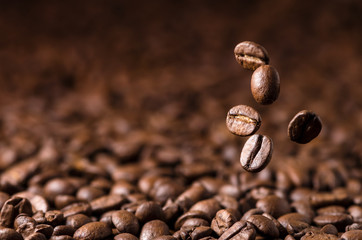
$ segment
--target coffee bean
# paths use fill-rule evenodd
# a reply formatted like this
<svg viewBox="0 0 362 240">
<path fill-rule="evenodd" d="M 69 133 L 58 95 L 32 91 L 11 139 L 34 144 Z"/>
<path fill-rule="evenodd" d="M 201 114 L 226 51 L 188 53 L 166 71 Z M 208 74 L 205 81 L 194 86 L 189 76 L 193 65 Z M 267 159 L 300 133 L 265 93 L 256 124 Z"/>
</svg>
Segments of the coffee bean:
<svg viewBox="0 0 362 240">
<path fill-rule="evenodd" d="M 331 224 L 328 224 L 326 225 L 321 228 L 321 232 L 328 234 L 331 234 L 337 236 L 338 234 L 338 230 L 335 226 Z"/>
<path fill-rule="evenodd" d="M 272 103 L 278 98 L 280 90 L 280 80 L 279 75 L 277 71 L 273 66 L 268 65 L 264 65 L 257 68 L 252 75 L 251 80 L 251 91 L 254 98 L 256 102 L 263 105 L 267 105 Z"/>
<path fill-rule="evenodd" d="M 207 226 L 199 226 L 194 229 L 190 235 L 191 239 L 194 240 L 198 240 L 204 237 L 211 236 L 213 232 L 211 228 Z"/>
<path fill-rule="evenodd" d="M 199 210 L 191 210 L 187 212 L 179 217 L 175 223 L 175 229 L 177 230 L 181 228 L 181 227 L 184 223 L 186 221 L 189 219 L 194 218 L 200 218 L 205 220 L 209 222 L 211 221 L 209 216 L 204 212 Z"/>
<path fill-rule="evenodd" d="M 64 219 L 64 215 L 61 211 L 57 210 L 52 210 L 47 212 L 46 212 L 44 216 L 46 220 L 46 223 L 52 225 L 52 226 L 56 226 L 63 223 Z"/>
<path fill-rule="evenodd" d="M 32 208 L 31 204 L 28 199 L 23 198 L 19 197 L 14 197 L 9 199 L 4 203 L 4 204 L 1 210 L 0 215 L 0 225 L 6 227 L 12 227 L 14 221 L 16 216 L 22 213 L 24 213 L 28 215 L 32 215 Z"/>
<path fill-rule="evenodd" d="M 48 240 L 73 240 L 75 239 L 71 236 L 67 235 L 60 235 L 58 236 L 53 236 Z"/>
<path fill-rule="evenodd" d="M 76 195 L 77 199 L 87 201 L 91 201 L 104 195 L 105 194 L 104 191 L 98 188 L 90 186 L 84 186 L 78 190 Z"/>
<path fill-rule="evenodd" d="M 24 239 L 26 240 L 47 240 L 46 236 L 44 234 L 36 232 L 35 232 L 31 234 Z"/>
<path fill-rule="evenodd" d="M 30 217 L 26 214 L 22 213 L 23 214 L 19 214 L 15 219 L 13 225 L 16 230 L 20 225 L 30 222 L 34 223 L 35 226 L 36 224 L 36 220 L 35 222 L 34 218 Z"/>
<path fill-rule="evenodd" d="M 362 223 L 362 208 L 361 206 L 353 205 L 348 208 L 349 215 L 350 214 L 353 218 L 354 222 Z"/>
<path fill-rule="evenodd" d="M 347 214 L 340 214 L 336 215 L 323 215 L 317 216 L 313 219 L 314 223 L 316 223 L 317 226 L 323 226 L 327 224 L 333 224 L 339 231 L 343 231 L 347 225 L 349 225 L 353 223 L 353 221 L 351 216 Z"/>
<path fill-rule="evenodd" d="M 112 213 L 112 222 L 113 224 L 117 229 L 120 233 L 130 233 L 137 236 L 140 228 L 139 223 L 135 215 L 134 214 L 124 210 L 120 210 Z"/>
<path fill-rule="evenodd" d="M 150 240 L 156 237 L 169 234 L 169 229 L 166 223 L 162 221 L 158 220 L 154 220 L 147 222 L 142 228 L 139 239 L 142 240 Z"/>
<path fill-rule="evenodd" d="M 339 238 L 336 236 L 331 234 L 321 233 L 312 232 L 308 232 L 300 239 L 303 240 L 332 240 L 336 240 Z"/>
<path fill-rule="evenodd" d="M 261 199 L 256 203 L 256 207 L 262 210 L 264 211 L 262 212 L 268 213 L 274 217 L 277 218 L 287 213 L 291 210 L 290 206 L 286 199 L 273 195 L 269 195 Z"/>
<path fill-rule="evenodd" d="M 362 230 L 362 223 L 353 223 L 353 224 L 346 226 L 345 231 L 358 230 Z"/>
<path fill-rule="evenodd" d="M 154 240 L 176 240 L 176 238 L 171 235 L 165 235 L 161 236 L 158 237 L 152 239 Z"/>
<path fill-rule="evenodd" d="M 71 195 L 57 195 L 54 200 L 54 205 L 55 205 L 57 209 L 61 209 L 66 207 L 67 206 L 77 202 L 79 202 L 79 200 L 75 197 Z"/>
<path fill-rule="evenodd" d="M 252 215 L 246 220 L 249 222 L 253 224 L 258 232 L 259 232 L 264 236 L 266 236 L 276 238 L 279 236 L 279 231 L 273 221 L 264 216 L 260 215 Z"/>
<path fill-rule="evenodd" d="M 246 171 L 251 172 L 258 172 L 262 170 L 266 167 L 270 160 L 272 155 L 273 149 L 273 142 L 269 137 L 257 134 L 255 134 L 248 139 L 245 144 L 242 150 L 240 160 L 242 166 Z"/>
<path fill-rule="evenodd" d="M 5 240 L 23 240 L 23 238 L 21 234 L 17 232 L 13 229 L 10 228 L 0 227 L 0 239 Z"/>
<path fill-rule="evenodd" d="M 56 178 L 47 182 L 44 187 L 44 193 L 48 200 L 54 201 L 55 197 L 58 195 L 72 195 L 75 193 L 76 189 L 76 188 L 69 179 L 65 178 Z"/>
<path fill-rule="evenodd" d="M 236 217 L 230 211 L 226 209 L 222 209 L 217 212 L 211 223 L 211 227 L 215 233 L 219 236 L 220 236 L 228 229 L 237 221 Z"/>
<path fill-rule="evenodd" d="M 222 208 L 216 199 L 207 199 L 205 200 L 199 201 L 190 208 L 190 211 L 199 211 L 203 212 L 211 219 L 215 216 L 216 212 Z"/>
<path fill-rule="evenodd" d="M 346 213 L 346 209 L 344 207 L 336 205 L 332 205 L 330 206 L 324 207 L 317 209 L 317 214 L 320 215 L 338 215 Z"/>
<path fill-rule="evenodd" d="M 115 210 L 120 208 L 126 201 L 127 200 L 123 197 L 118 195 L 106 195 L 108 196 L 103 196 L 96 199 L 90 202 L 91 208 L 93 213 L 97 215 L 101 214 L 110 210 Z"/>
<path fill-rule="evenodd" d="M 362 230 L 354 230 L 350 231 L 343 233 L 340 237 L 341 240 L 360 240 L 362 239 L 361 235 L 362 237 Z"/>
<path fill-rule="evenodd" d="M 117 235 L 114 238 L 114 240 L 137 240 L 139 239 L 135 236 L 129 233 L 121 233 Z"/>
<path fill-rule="evenodd" d="M 318 136 L 322 128 L 322 124 L 320 118 L 314 113 L 310 111 L 304 110 L 297 113 L 290 122 L 288 126 L 288 135 L 291 141 L 298 142 L 296 143 L 304 144 L 309 142 Z"/>
<path fill-rule="evenodd" d="M 209 222 L 201 218 L 190 218 L 186 220 L 181 227 L 182 228 L 193 228 L 201 226 L 209 226 L 210 224 Z"/>
<path fill-rule="evenodd" d="M 255 239 L 256 235 L 256 231 L 254 225 L 250 223 L 243 220 L 239 221 L 238 221 L 235 223 L 219 237 L 219 240 L 231 240 L 242 239 L 251 240 Z"/>
<path fill-rule="evenodd" d="M 73 236 L 76 240 L 86 239 L 93 240 L 100 240 L 104 239 L 108 237 L 112 234 L 112 230 L 111 229 L 106 223 L 98 222 L 92 222 L 84 225 L 77 230 L 75 232 Z"/>
<path fill-rule="evenodd" d="M 75 230 L 72 226 L 68 225 L 59 225 L 55 227 L 54 226 L 53 235 L 58 236 L 64 235 L 73 236 L 73 235 L 75 231 Z"/>
<path fill-rule="evenodd" d="M 156 219 L 163 220 L 165 219 L 165 215 L 161 207 L 158 203 L 151 201 L 147 201 L 149 202 L 145 202 L 138 206 L 137 210 L 135 213 L 135 215 L 140 222 L 140 223 L 144 223 Z"/>
<path fill-rule="evenodd" d="M 35 232 L 42 233 L 47 239 L 50 238 L 53 233 L 53 229 L 54 230 L 52 226 L 47 224 L 37 224 L 35 228 Z"/>
<path fill-rule="evenodd" d="M 294 235 L 294 234 L 302 231 L 310 226 L 311 221 L 308 217 L 298 213 L 288 213 L 282 216 L 277 219 L 286 230 L 287 230 L 288 234 Z"/>
<path fill-rule="evenodd" d="M 258 67 L 269 63 L 269 57 L 267 52 L 264 47 L 256 43 L 249 41 L 245 41 L 240 43 L 235 47 L 234 51 L 235 57 L 238 63 L 244 67 L 245 69 L 254 70 Z"/>
<path fill-rule="evenodd" d="M 263 213 L 262 216 L 264 216 L 271 220 L 272 220 L 272 221 L 277 228 L 279 232 L 279 236 L 280 238 L 284 237 L 289 234 L 288 233 L 286 229 L 282 226 L 280 222 L 271 215 L 267 213 Z"/>
<path fill-rule="evenodd" d="M 249 136 L 255 133 L 259 128 L 261 124 L 261 118 L 258 112 L 251 107 L 246 105 L 239 105 L 232 108 L 231 108 L 227 114 L 226 123 L 226 125 L 230 132 L 236 135 L 241 136 Z"/>
<path fill-rule="evenodd" d="M 76 215 L 72 215 L 66 218 L 66 225 L 70 226 L 74 229 L 76 230 L 82 226 L 90 222 L 91 222 L 91 218 L 83 214 L 74 214 Z"/>
</svg>

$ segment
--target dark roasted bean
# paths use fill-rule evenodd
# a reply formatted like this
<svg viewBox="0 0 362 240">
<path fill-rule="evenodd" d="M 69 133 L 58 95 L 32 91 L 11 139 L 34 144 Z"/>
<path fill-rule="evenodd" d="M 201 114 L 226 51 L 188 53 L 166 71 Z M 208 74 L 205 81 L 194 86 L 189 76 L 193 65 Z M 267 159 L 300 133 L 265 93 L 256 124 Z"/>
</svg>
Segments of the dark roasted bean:
<svg viewBox="0 0 362 240">
<path fill-rule="evenodd" d="M 293 141 L 299 143 L 304 144 L 309 142 L 318 136 L 322 128 L 322 124 L 320 118 L 314 113 L 310 111 L 304 110 L 297 113 L 290 122 L 288 126 L 288 135 L 291 141 Z"/>
<path fill-rule="evenodd" d="M 249 136 L 255 133 L 259 128 L 261 124 L 261 118 L 258 112 L 251 107 L 246 105 L 237 105 L 239 106 L 235 106 L 228 111 L 226 121 L 226 125 L 230 132 L 236 135 L 241 136 Z"/>
<path fill-rule="evenodd" d="M 123 233 L 116 235 L 114 238 L 114 240 L 137 240 L 139 239 L 135 236 L 131 234 L 127 233 Z"/>
<path fill-rule="evenodd" d="M 331 234 L 321 233 L 309 232 L 305 234 L 301 239 L 302 240 L 325 240 L 323 239 L 328 240 L 336 240 L 339 238 L 336 236 Z"/>
<path fill-rule="evenodd" d="M 0 215 L 0 225 L 6 227 L 12 227 L 14 221 L 16 216 L 22 213 L 24 213 L 28 215 L 32 215 L 32 208 L 31 204 L 28 199 L 18 197 L 15 197 L 8 199 L 4 204 L 1 210 Z"/>
<path fill-rule="evenodd" d="M 280 90 L 280 80 L 279 75 L 277 71 L 273 66 L 268 65 L 264 65 L 257 68 L 252 75 L 251 80 L 251 91 L 254 98 L 257 103 L 264 105 L 270 104 L 274 102 L 278 98 Z"/>
<path fill-rule="evenodd" d="M 76 240 L 86 239 L 93 240 L 100 240 L 104 239 L 108 237 L 112 234 L 111 228 L 105 223 L 99 222 L 92 222 L 84 225 L 77 230 L 75 232 L 73 236 Z"/>
<path fill-rule="evenodd" d="M 53 227 L 51 225 L 45 224 L 37 224 L 35 228 L 35 232 L 38 232 L 43 234 L 46 238 L 50 238 L 53 233 Z"/>
<path fill-rule="evenodd" d="M 191 207 L 190 210 L 191 211 L 200 211 L 204 213 L 208 216 L 208 218 L 212 219 L 215 215 L 218 210 L 220 210 L 221 207 L 217 200 L 213 199 L 207 199 L 198 202 Z"/>
<path fill-rule="evenodd" d="M 17 232 L 14 229 L 2 227 L 0 229 L 0 239 L 5 240 L 23 240 L 23 238 L 21 234 Z"/>
<path fill-rule="evenodd" d="M 246 220 L 249 222 L 253 224 L 258 232 L 259 232 L 264 236 L 266 236 L 276 238 L 279 236 L 279 231 L 273 221 L 266 217 L 261 215 L 252 215 Z"/>
<path fill-rule="evenodd" d="M 327 224 L 332 224 L 340 231 L 344 230 L 347 225 L 349 225 L 354 222 L 353 221 L 351 216 L 347 214 L 340 214 L 336 215 L 324 215 L 316 216 L 313 220 L 316 224 L 318 226 L 323 226 Z"/>
<path fill-rule="evenodd" d="M 46 212 L 44 216 L 46 220 L 46 224 L 47 223 L 53 226 L 56 226 L 60 224 L 64 221 L 64 215 L 61 211 L 57 210 L 52 210 L 47 212 Z"/>
<path fill-rule="evenodd" d="M 256 235 L 256 231 L 254 225 L 248 222 L 241 220 L 242 221 L 238 221 L 235 223 L 219 237 L 219 240 L 231 240 L 242 239 L 251 240 L 255 239 Z"/>
<path fill-rule="evenodd" d="M 73 236 L 73 235 L 75 231 L 75 230 L 72 226 L 68 225 L 59 225 L 55 227 L 54 226 L 53 235 L 59 236 L 64 235 Z"/>
<path fill-rule="evenodd" d="M 362 230 L 353 230 L 346 232 L 340 236 L 340 239 L 343 240 L 360 240 L 362 235 Z"/>
<path fill-rule="evenodd" d="M 244 67 L 245 69 L 254 70 L 258 67 L 262 65 L 270 63 L 269 62 L 269 57 L 267 52 L 264 47 L 256 43 L 249 41 L 245 41 L 240 43 L 235 47 L 234 51 L 235 57 L 238 63 Z"/>
<path fill-rule="evenodd" d="M 90 203 L 92 211 L 94 214 L 98 215 L 111 210 L 116 210 L 120 208 L 126 201 L 127 200 L 123 197 L 118 195 L 106 195 L 108 196 L 103 196 L 92 201 Z"/>
<path fill-rule="evenodd" d="M 273 150 L 273 142 L 269 137 L 257 134 L 255 134 L 248 139 L 245 144 L 242 150 L 240 160 L 242 166 L 246 171 L 253 172 L 258 172 L 264 169 L 267 165 L 271 159 L 272 154 Z"/>
<path fill-rule="evenodd" d="M 154 220 L 147 222 L 142 228 L 139 239 L 142 240 L 150 240 L 156 237 L 169 234 L 169 229 L 166 223 L 162 221 L 158 220 Z"/>
<path fill-rule="evenodd" d="M 209 222 L 212 221 L 209 219 L 211 219 L 205 212 L 198 210 L 191 210 L 187 212 L 179 217 L 175 223 L 175 229 L 177 230 L 181 228 L 181 227 L 187 219 L 196 218 L 200 218 L 205 220 Z"/>
<path fill-rule="evenodd" d="M 113 224 L 117 229 L 120 233 L 130 233 L 136 236 L 138 235 L 139 231 L 140 228 L 139 223 L 135 215 L 134 214 L 124 210 L 120 210 L 112 213 L 112 222 Z"/>
<path fill-rule="evenodd" d="M 84 186 L 78 190 L 76 195 L 77 199 L 86 201 L 90 201 L 89 202 L 104 195 L 105 194 L 104 191 L 98 188 L 89 186 Z"/>
<path fill-rule="evenodd" d="M 76 215 L 72 215 L 66 218 L 66 225 L 70 226 L 74 229 L 76 230 L 82 226 L 90 222 L 91 222 L 91 218 L 83 214 L 74 214 Z"/>
<path fill-rule="evenodd" d="M 163 220 L 165 219 L 165 215 L 161 207 L 158 203 L 150 201 L 149 202 L 145 202 L 138 206 L 137 210 L 135 213 L 135 215 L 140 222 L 141 223 L 145 223 L 151 220 L 160 219 L 158 220 Z"/>
<path fill-rule="evenodd" d="M 261 199 L 256 203 L 256 207 L 262 210 L 263 212 L 268 213 L 271 215 L 275 218 L 277 218 L 287 213 L 291 210 L 290 206 L 287 200 L 274 195 L 270 195 Z"/>
<path fill-rule="evenodd" d="M 338 230 L 335 226 L 331 224 L 328 224 L 326 225 L 321 228 L 321 232 L 328 234 L 331 234 L 337 236 L 338 234 Z"/>
<path fill-rule="evenodd" d="M 233 213 L 226 209 L 222 209 L 217 212 L 211 223 L 211 227 L 215 233 L 219 236 L 220 236 L 236 222 L 237 220 Z"/>
</svg>

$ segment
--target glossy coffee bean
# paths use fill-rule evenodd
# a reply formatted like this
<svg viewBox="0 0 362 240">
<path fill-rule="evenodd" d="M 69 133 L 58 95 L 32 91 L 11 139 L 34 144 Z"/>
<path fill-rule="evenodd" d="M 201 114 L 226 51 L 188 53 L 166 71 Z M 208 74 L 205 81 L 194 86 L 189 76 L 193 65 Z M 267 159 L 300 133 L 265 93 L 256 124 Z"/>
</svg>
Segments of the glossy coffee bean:
<svg viewBox="0 0 362 240">
<path fill-rule="evenodd" d="M 130 233 L 137 236 L 140 228 L 139 223 L 135 215 L 125 210 L 120 210 L 112 213 L 112 222 L 113 224 L 117 229 L 120 233 Z"/>
<path fill-rule="evenodd" d="M 0 229 L 0 239 L 5 240 L 23 240 L 23 238 L 21 234 L 17 232 L 14 229 L 2 227 Z"/>
<path fill-rule="evenodd" d="M 269 213 L 271 215 L 275 218 L 277 218 L 289 212 L 290 212 L 291 208 L 287 200 L 283 198 L 281 198 L 275 195 L 270 195 L 261 199 L 256 203 L 256 207 L 260 209 L 265 213 Z"/>
<path fill-rule="evenodd" d="M 322 124 L 320 118 L 314 113 L 310 111 L 304 110 L 297 113 L 290 122 L 288 126 L 288 135 L 291 141 L 293 141 L 302 144 L 308 143 L 318 136 L 322 128 Z"/>
<path fill-rule="evenodd" d="M 349 231 L 342 234 L 340 238 L 342 240 L 361 240 L 362 238 L 362 230 L 351 230 L 353 231 Z"/>
<path fill-rule="evenodd" d="M 323 226 L 327 224 L 333 224 L 339 231 L 343 231 L 347 225 L 349 225 L 353 223 L 352 217 L 350 215 L 346 214 L 339 214 L 337 215 L 321 215 L 317 216 L 313 219 L 314 223 L 318 226 Z"/>
<path fill-rule="evenodd" d="M 154 220 L 147 222 L 142 228 L 139 239 L 142 240 L 147 240 L 152 239 L 156 237 L 169 234 L 169 228 L 165 222 L 158 220 Z"/>
<path fill-rule="evenodd" d="M 74 214 L 76 215 L 72 215 L 66 218 L 66 222 L 65 224 L 72 227 L 75 230 L 88 223 L 91 222 L 91 218 L 83 214 Z"/>
<path fill-rule="evenodd" d="M 264 236 L 272 237 L 273 238 L 277 238 L 279 235 L 279 231 L 277 227 L 274 223 L 273 221 L 266 217 L 261 215 L 252 215 L 246 220 L 249 222 L 253 224 L 258 232 L 259 232 Z"/>
<path fill-rule="evenodd" d="M 269 63 L 269 57 L 267 52 L 264 47 L 256 43 L 249 41 L 245 41 L 240 43 L 235 47 L 234 51 L 235 57 L 238 63 L 243 66 L 243 68 L 251 70 L 255 70 L 258 67 Z"/>
<path fill-rule="evenodd" d="M 211 223 L 211 227 L 215 233 L 219 236 L 220 236 L 236 222 L 237 220 L 233 213 L 226 209 L 222 209 L 217 212 Z"/>
<path fill-rule="evenodd" d="M 114 240 L 137 240 L 139 239 L 135 236 L 129 233 L 121 233 L 117 235 L 114 238 Z"/>
<path fill-rule="evenodd" d="M 162 220 L 166 219 L 165 218 L 165 215 L 161 207 L 158 203 L 151 201 L 147 201 L 149 202 L 145 202 L 138 206 L 137 209 L 135 213 L 136 218 L 141 222 L 139 223 L 145 223 L 149 221 L 157 219 Z"/>
<path fill-rule="evenodd" d="M 246 105 L 237 105 L 230 109 L 227 115 L 226 121 L 226 125 L 230 132 L 236 135 L 241 136 L 249 136 L 255 133 L 259 128 L 261 124 L 261 118 L 258 112 L 251 107 Z"/>
<path fill-rule="evenodd" d="M 77 230 L 76 231 L 73 236 L 76 240 L 86 239 L 93 240 L 100 240 L 104 239 L 108 237 L 112 234 L 112 231 L 110 227 L 105 223 L 99 222 L 92 222 L 84 225 Z"/>
<path fill-rule="evenodd" d="M 273 148 L 273 142 L 269 137 L 257 134 L 255 134 L 248 139 L 245 144 L 242 150 L 240 160 L 242 166 L 246 171 L 251 172 L 258 172 L 264 169 L 270 161 L 272 156 Z"/>
<path fill-rule="evenodd" d="M 251 91 L 254 98 L 256 102 L 263 105 L 267 105 L 273 103 L 278 98 L 280 90 L 280 80 L 279 75 L 276 69 L 269 65 L 264 65 L 257 68 L 252 75 L 251 80 Z"/>
<path fill-rule="evenodd" d="M 224 240 L 241 239 L 245 239 L 250 240 L 255 239 L 256 235 L 256 231 L 254 225 L 250 223 L 243 220 L 236 222 L 219 237 L 219 240 Z"/>
</svg>

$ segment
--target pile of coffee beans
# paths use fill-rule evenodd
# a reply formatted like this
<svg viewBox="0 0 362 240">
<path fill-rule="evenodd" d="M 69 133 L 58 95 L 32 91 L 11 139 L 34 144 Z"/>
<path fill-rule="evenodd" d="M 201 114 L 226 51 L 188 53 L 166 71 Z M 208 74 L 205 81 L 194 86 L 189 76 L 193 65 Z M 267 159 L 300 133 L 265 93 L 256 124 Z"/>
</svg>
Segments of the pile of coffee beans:
<svg viewBox="0 0 362 240">
<path fill-rule="evenodd" d="M 249 41 L 245 41 L 240 43 L 235 47 L 234 52 L 236 60 L 243 68 L 254 71 L 251 78 L 251 91 L 254 98 L 257 103 L 264 105 L 272 104 L 278 98 L 280 90 L 280 80 L 278 72 L 273 66 L 269 65 L 269 55 L 264 47 L 256 43 Z M 254 135 L 248 139 L 243 148 L 241 153 L 240 160 L 242 166 L 246 171 L 253 172 L 258 172 L 262 170 L 267 166 L 271 159 L 273 150 L 273 141 L 268 136 L 258 135 Z M 243 105 L 239 105 L 230 109 L 227 114 L 226 125 L 231 133 L 240 136 L 249 136 L 257 132 L 261 124 L 261 118 L 258 112 L 250 106 Z M 322 127 L 320 118 L 314 113 L 310 111 L 302 110 L 290 122 L 288 128 L 288 135 L 291 140 L 298 143 L 304 144 L 309 142 L 319 135 Z"/>
</svg>

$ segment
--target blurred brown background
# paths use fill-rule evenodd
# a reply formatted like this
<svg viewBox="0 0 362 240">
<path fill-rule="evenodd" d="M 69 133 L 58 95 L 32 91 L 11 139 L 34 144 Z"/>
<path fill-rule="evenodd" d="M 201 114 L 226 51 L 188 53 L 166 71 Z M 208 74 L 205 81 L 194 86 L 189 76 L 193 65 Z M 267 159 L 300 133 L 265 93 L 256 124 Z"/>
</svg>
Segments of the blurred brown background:
<svg viewBox="0 0 362 240">
<path fill-rule="evenodd" d="M 260 133 L 265 133 L 276 139 L 282 139 L 276 146 L 281 152 L 287 142 L 286 130 L 288 122 L 300 109 L 311 109 L 321 116 L 324 126 L 321 136 L 311 143 L 312 147 L 319 144 L 338 146 L 342 145 L 354 152 L 361 153 L 362 123 L 362 70 L 362 2 L 357 0 L 335 1 L 291 1 L 287 0 L 269 1 L 72 1 L 45 1 L 0 1 L 0 86 L 1 118 L 5 119 L 12 105 L 24 105 L 23 111 L 46 113 L 52 112 L 64 101 L 80 109 L 87 108 L 99 118 L 110 109 L 116 110 L 126 118 L 134 114 L 138 115 L 139 128 L 147 127 L 156 128 L 163 124 L 163 116 L 179 110 L 190 117 L 182 127 L 185 132 L 197 131 L 203 127 L 198 121 L 204 121 L 210 126 L 223 126 L 227 110 L 236 104 L 247 104 L 253 106 L 262 114 L 263 122 Z M 254 41 L 264 46 L 269 53 L 272 65 L 278 69 L 281 79 L 281 93 L 277 102 L 269 106 L 259 106 L 253 100 L 250 91 L 250 72 L 243 69 L 234 61 L 233 50 L 236 44 L 245 40 Z M 141 117 L 156 116 L 155 123 Z"/>
</svg>

